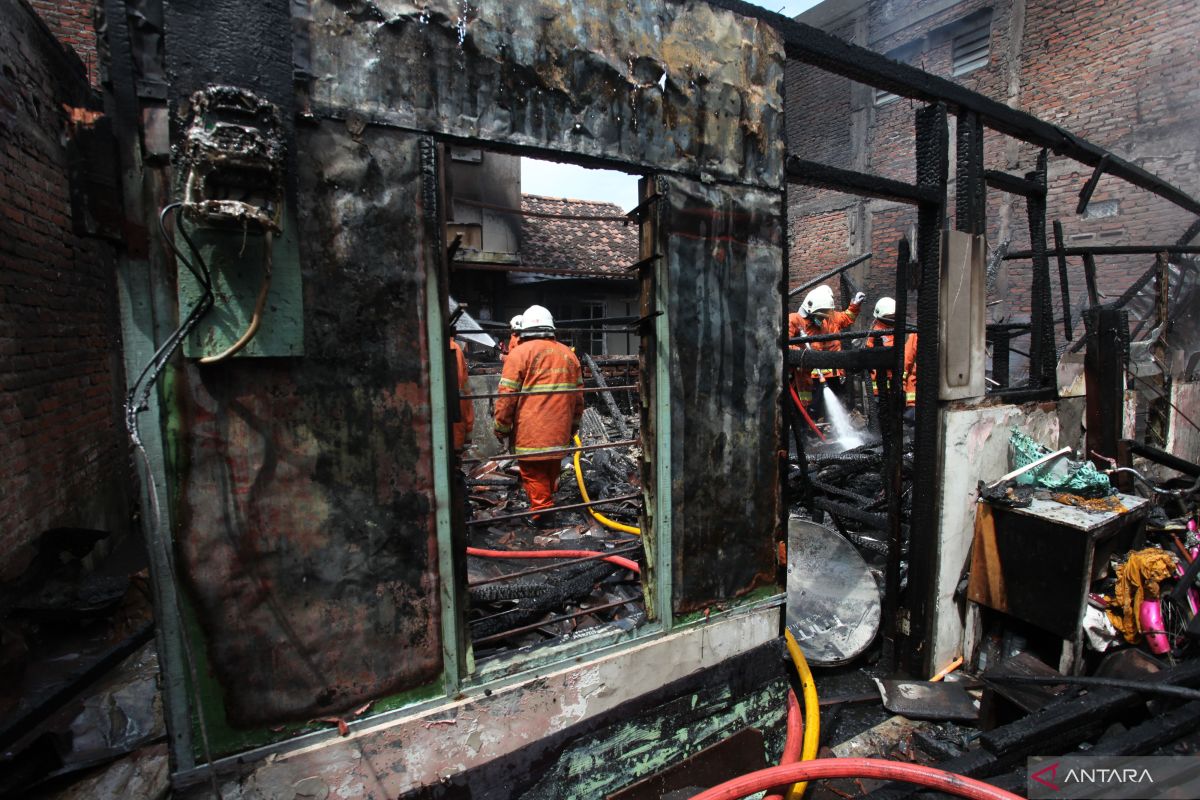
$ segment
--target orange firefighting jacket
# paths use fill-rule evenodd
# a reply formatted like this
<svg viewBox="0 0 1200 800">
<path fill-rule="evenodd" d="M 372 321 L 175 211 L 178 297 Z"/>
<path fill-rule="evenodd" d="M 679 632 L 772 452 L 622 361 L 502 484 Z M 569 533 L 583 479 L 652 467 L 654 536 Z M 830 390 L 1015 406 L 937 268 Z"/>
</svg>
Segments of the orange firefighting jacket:
<svg viewBox="0 0 1200 800">
<path fill-rule="evenodd" d="M 813 336 L 823 334 L 839 333 L 850 327 L 855 322 L 861 306 L 857 304 L 852 304 L 844 311 L 830 310 L 818 325 L 810 318 L 800 318 L 800 331 L 795 335 L 802 335 Z M 826 351 L 842 351 L 842 342 L 838 340 L 820 342 L 813 342 L 809 345 L 813 350 Z M 808 385 L 810 388 L 814 380 L 818 380 L 817 371 L 813 370 L 808 375 Z M 831 371 L 833 375 L 840 376 L 844 375 L 844 370 Z M 826 377 L 830 376 L 830 371 L 826 369 Z M 793 316 L 799 317 L 799 313 Z"/>
<path fill-rule="evenodd" d="M 474 423 L 474 408 L 473 401 L 469 399 L 460 400 L 460 420 L 452 424 L 453 443 L 456 450 L 462 450 L 469 439 Z M 461 348 L 455 340 L 450 339 L 450 349 L 456 359 L 459 394 L 469 394 L 468 375 L 465 358 Z"/>
<path fill-rule="evenodd" d="M 574 431 L 578 429 L 584 406 L 582 393 L 569 392 L 497 398 L 495 409 L 494 428 L 498 434 L 509 434 L 515 455 L 526 457 L 540 450 L 561 448 L 569 445 Z M 499 388 L 500 395 L 520 392 L 583 388 L 581 364 L 569 347 L 552 339 L 526 339 L 511 353 L 504 363 Z M 560 459 L 562 455 L 550 455 L 541 459 Z"/>
<path fill-rule="evenodd" d="M 903 383 L 906 405 L 910 406 L 915 405 L 916 393 L 916 369 L 915 365 L 917 341 L 916 335 L 908 335 L 905 340 L 904 366 Z M 875 347 L 877 340 L 882 339 L 881 347 L 891 347 L 894 340 L 894 335 L 868 336 L 866 343 L 866 347 Z M 888 330 L 892 325 L 876 321 L 871 330 Z M 875 373 L 872 369 L 872 391 L 877 395 L 877 387 L 874 383 Z"/>
</svg>

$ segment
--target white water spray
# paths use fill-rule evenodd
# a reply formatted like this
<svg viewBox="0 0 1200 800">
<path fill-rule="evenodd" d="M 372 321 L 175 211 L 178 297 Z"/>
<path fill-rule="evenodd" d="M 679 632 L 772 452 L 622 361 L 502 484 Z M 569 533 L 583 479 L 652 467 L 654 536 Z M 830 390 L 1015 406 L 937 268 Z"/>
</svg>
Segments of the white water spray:
<svg viewBox="0 0 1200 800">
<path fill-rule="evenodd" d="M 823 389 L 823 397 L 826 414 L 837 437 L 837 441 L 843 451 L 863 445 L 864 440 L 852 426 L 848 413 L 830 387 L 826 385 Z"/>
</svg>

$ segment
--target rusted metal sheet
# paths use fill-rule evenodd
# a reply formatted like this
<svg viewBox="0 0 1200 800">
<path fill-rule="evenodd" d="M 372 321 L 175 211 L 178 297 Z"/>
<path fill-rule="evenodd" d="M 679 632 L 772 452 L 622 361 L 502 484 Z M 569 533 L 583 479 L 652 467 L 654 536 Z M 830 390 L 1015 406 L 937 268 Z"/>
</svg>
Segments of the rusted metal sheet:
<svg viewBox="0 0 1200 800">
<path fill-rule="evenodd" d="M 741 595 L 774 580 L 779 494 L 778 450 L 782 355 L 777 321 L 782 304 L 782 194 L 708 184 L 672 177 L 659 179 L 659 191 L 665 193 L 658 235 L 667 258 L 670 334 L 672 484 L 674 564 L 673 601 L 677 614 Z"/>
<path fill-rule="evenodd" d="M 428 682 L 440 674 L 441 662 L 424 291 L 429 261 L 424 246 L 418 137 L 370 128 L 354 140 L 339 122 L 298 130 L 299 236 L 305 295 L 305 358 L 232 360 L 204 367 L 189 361 L 175 387 L 173 447 L 181 573 L 190 590 L 231 723 L 239 726 L 309 718 Z"/>
<path fill-rule="evenodd" d="M 411 2 L 404 0 L 311 0 L 312 107 L 317 112 L 490 141 L 526 146 L 773 187 L 781 186 L 784 150 L 782 85 L 784 57 L 779 36 L 768 25 L 704 4 L 652 0 L 632 6 L 622 0 L 582 3 L 565 0 L 533 0 L 469 4 L 450 0 Z"/>
</svg>

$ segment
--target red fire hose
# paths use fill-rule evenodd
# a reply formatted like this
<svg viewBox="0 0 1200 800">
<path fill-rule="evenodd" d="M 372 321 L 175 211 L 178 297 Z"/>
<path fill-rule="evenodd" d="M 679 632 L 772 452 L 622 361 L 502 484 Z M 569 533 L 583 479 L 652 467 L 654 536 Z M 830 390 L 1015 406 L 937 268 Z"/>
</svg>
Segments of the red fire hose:
<svg viewBox="0 0 1200 800">
<path fill-rule="evenodd" d="M 780 760 L 780 766 L 796 763 L 801 757 L 803 742 L 803 716 L 799 702 L 793 690 L 789 689 L 787 701 L 787 718 L 786 722 L 787 730 L 783 753 Z M 762 800 L 784 800 L 784 794 L 789 787 L 775 787 L 773 792 L 765 796 Z"/>
<path fill-rule="evenodd" d="M 586 558 L 599 555 L 595 551 L 579 550 L 546 550 L 524 551 L 507 551 L 491 550 L 470 547 L 466 549 L 467 555 L 494 558 L 509 558 L 514 559 L 537 558 Z M 635 561 L 616 555 L 608 555 L 597 558 L 640 574 L 640 567 Z"/>
<path fill-rule="evenodd" d="M 971 800 L 1020 800 L 1019 796 L 977 780 L 929 767 L 903 762 L 861 758 L 833 758 L 806 761 L 769 768 L 735 778 L 694 796 L 692 800 L 737 800 L 778 785 L 815 780 L 839 778 L 865 778 L 903 781 L 931 788 Z"/>
<path fill-rule="evenodd" d="M 789 390 L 793 399 L 795 404 L 806 421 L 822 442 L 827 442 L 826 438 L 815 424 L 798 395 L 794 387 L 789 382 Z"/>
</svg>

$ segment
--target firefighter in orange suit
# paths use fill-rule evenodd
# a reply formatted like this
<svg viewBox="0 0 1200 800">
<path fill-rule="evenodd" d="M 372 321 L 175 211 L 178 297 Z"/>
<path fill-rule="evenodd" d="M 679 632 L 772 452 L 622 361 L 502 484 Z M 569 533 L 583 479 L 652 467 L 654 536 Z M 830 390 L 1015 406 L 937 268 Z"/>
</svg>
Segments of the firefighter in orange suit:
<svg viewBox="0 0 1200 800">
<path fill-rule="evenodd" d="M 834 297 L 832 289 L 826 285 L 821 285 L 809 292 L 804 299 L 798 312 L 789 318 L 789 329 L 791 329 L 791 318 L 798 318 L 798 335 L 805 336 L 839 333 L 847 329 L 855 322 L 865 296 L 862 292 L 857 293 L 848 307 L 843 312 L 834 309 Z M 813 370 L 805 375 L 797 375 L 797 390 L 802 402 L 807 404 L 814 401 L 812 389 L 819 382 L 824 383 L 833 378 L 833 382 L 828 384 L 835 393 L 841 394 L 844 374 L 843 370 Z M 837 340 L 810 343 L 805 346 L 818 351 L 842 351 L 842 342 Z"/>
<path fill-rule="evenodd" d="M 510 440 L 532 511 L 551 508 L 561 469 L 562 454 L 539 455 L 539 451 L 559 449 L 569 446 L 579 427 L 584 405 L 582 393 L 568 390 L 583 387 L 581 363 L 569 347 L 556 341 L 553 317 L 547 309 L 534 305 L 523 313 L 519 347 L 510 353 L 503 367 L 495 409 L 494 430 L 501 443 Z M 534 524 L 544 527 L 549 524 L 548 514 L 537 514 L 530 517 Z M 555 393 L 509 396 L 513 393 L 559 390 Z"/>
<path fill-rule="evenodd" d="M 474 410 L 473 401 L 469 399 L 461 399 L 459 418 L 452 426 L 453 443 L 455 450 L 461 452 L 470 441 L 471 433 L 474 423 Z M 459 394 L 464 395 L 469 394 L 468 375 L 464 353 L 455 339 L 450 338 L 450 349 L 456 362 Z"/>
<path fill-rule="evenodd" d="M 915 407 L 916 375 L 916 368 L 915 364 L 917 339 L 916 335 L 908 335 L 905 339 L 904 368 L 902 383 L 905 394 L 906 407 Z M 874 322 L 871 331 L 895 329 L 895 300 L 890 297 L 881 297 L 874 309 Z M 867 337 L 866 347 L 893 347 L 894 335 L 878 335 Z M 872 392 L 877 395 L 878 391 L 874 381 L 876 372 L 872 371 Z"/>
</svg>

